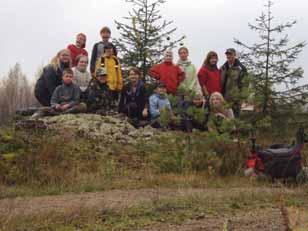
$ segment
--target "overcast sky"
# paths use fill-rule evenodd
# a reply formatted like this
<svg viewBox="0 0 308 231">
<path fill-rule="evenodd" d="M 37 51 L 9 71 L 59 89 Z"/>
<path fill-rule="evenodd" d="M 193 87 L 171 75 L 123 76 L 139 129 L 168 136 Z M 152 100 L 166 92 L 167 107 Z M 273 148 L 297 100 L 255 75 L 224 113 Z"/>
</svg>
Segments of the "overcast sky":
<svg viewBox="0 0 308 231">
<path fill-rule="evenodd" d="M 39 66 L 46 63 L 61 49 L 74 42 L 76 33 L 83 32 L 88 36 L 87 49 L 91 53 L 93 44 L 100 40 L 99 31 L 102 26 L 107 25 L 112 29 L 112 37 L 118 36 L 114 21 L 115 19 L 120 20 L 122 16 L 127 16 L 132 5 L 122 0 L 34 0 L 0 0 L 0 26 L 1 30 L 0 51 L 0 76 L 3 76 L 18 61 L 21 65 L 23 70 L 29 78 L 33 77 Z M 174 25 L 178 27 L 176 35 L 187 35 L 184 43 L 190 50 L 192 62 L 199 68 L 208 50 L 218 51 L 221 65 L 224 60 L 224 49 L 230 47 L 236 47 L 233 42 L 233 37 L 249 42 L 255 42 L 256 34 L 248 29 L 248 22 L 252 22 L 262 11 L 265 0 L 169 0 L 160 8 L 165 19 L 174 20 Z M 299 23 L 287 32 L 293 42 L 308 41 L 308 20 L 306 16 L 308 11 L 308 0 L 276 0 L 273 9 L 274 16 L 281 21 L 297 19 Z M 308 71 L 308 47 L 306 47 L 298 60 L 298 64 Z M 305 73 L 304 83 L 308 83 L 308 74 Z"/>
</svg>

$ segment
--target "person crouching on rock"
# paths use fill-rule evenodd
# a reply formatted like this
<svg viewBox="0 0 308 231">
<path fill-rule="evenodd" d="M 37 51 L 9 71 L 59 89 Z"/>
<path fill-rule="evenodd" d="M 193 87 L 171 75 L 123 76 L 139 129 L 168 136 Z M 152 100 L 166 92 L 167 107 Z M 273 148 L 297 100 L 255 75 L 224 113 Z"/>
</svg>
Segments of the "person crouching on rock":
<svg viewBox="0 0 308 231">
<path fill-rule="evenodd" d="M 163 83 L 159 83 L 156 88 L 154 93 L 149 99 L 149 109 L 151 120 L 151 126 L 155 128 L 159 128 L 166 127 L 171 123 L 173 115 L 170 101 L 169 100 L 166 93 L 167 93 L 166 85 Z"/>
<path fill-rule="evenodd" d="M 87 98 L 86 103 L 87 101 L 88 112 L 98 114 L 105 115 L 109 113 L 115 112 L 116 108 L 115 104 L 115 100 L 113 98 L 109 87 L 107 83 L 107 73 L 105 68 L 98 68 L 95 75 L 96 77 L 92 79 L 89 85 L 87 92 Z"/>
<path fill-rule="evenodd" d="M 147 117 L 147 104 L 148 98 L 146 94 L 146 90 L 143 81 L 139 78 L 141 77 L 141 73 L 139 69 L 134 67 L 129 70 L 128 76 L 129 82 L 124 87 L 121 93 L 119 105 L 119 110 L 118 108 L 119 113 L 122 113 L 127 116 L 135 127 L 139 127 L 139 122 Z"/>
<path fill-rule="evenodd" d="M 51 116 L 63 114 L 76 113 L 81 113 L 86 112 L 86 106 L 84 103 L 80 103 L 80 96 L 81 92 L 79 87 L 73 83 L 73 71 L 70 69 L 64 69 L 62 77 L 62 85 L 58 86 L 53 93 L 50 101 L 51 107 L 44 107 L 39 109 L 32 117 L 34 119 L 44 116 Z"/>
<path fill-rule="evenodd" d="M 50 101 L 53 93 L 57 86 L 61 85 L 62 83 L 62 78 L 63 70 L 64 70 L 71 67 L 71 60 L 70 51 L 66 49 L 63 49 L 57 53 L 56 57 L 53 58 L 50 64 L 45 67 L 44 68 L 42 73 L 36 83 L 34 92 L 35 96 L 39 103 L 43 106 L 50 106 Z"/>
</svg>

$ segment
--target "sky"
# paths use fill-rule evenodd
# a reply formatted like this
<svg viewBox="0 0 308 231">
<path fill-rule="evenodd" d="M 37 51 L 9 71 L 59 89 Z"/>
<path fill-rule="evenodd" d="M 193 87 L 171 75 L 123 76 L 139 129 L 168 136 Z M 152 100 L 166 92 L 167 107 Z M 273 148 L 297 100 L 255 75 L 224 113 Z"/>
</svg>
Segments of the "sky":
<svg viewBox="0 0 308 231">
<path fill-rule="evenodd" d="M 106 25 L 112 29 L 112 37 L 117 38 L 118 34 L 114 20 L 125 21 L 122 17 L 126 16 L 133 5 L 122 0 L 28 0 L 0 0 L 0 26 L 1 30 L 0 49 L 0 77 L 4 76 L 15 63 L 20 63 L 23 71 L 31 81 L 40 66 L 46 65 L 57 52 L 69 44 L 74 43 L 76 34 L 83 31 L 87 36 L 87 49 L 90 53 L 95 42 L 100 41 L 99 30 Z M 235 37 L 250 44 L 256 41 L 257 34 L 248 28 L 248 22 L 254 22 L 255 18 L 259 16 L 264 9 L 265 0 L 184 0 L 169 0 L 160 7 L 164 19 L 175 21 L 173 25 L 178 28 L 173 38 L 185 35 L 184 45 L 190 49 L 190 58 L 196 66 L 200 67 L 207 53 L 211 50 L 218 52 L 220 60 L 220 65 L 225 61 L 224 52 L 226 48 L 232 47 L 239 48 L 232 42 Z M 278 23 L 295 19 L 299 22 L 288 31 L 289 37 L 293 43 L 297 42 L 308 41 L 308 20 L 306 16 L 308 9 L 308 0 L 274 0 L 273 13 Z M 304 75 L 303 83 L 308 83 L 308 46 L 307 46 L 298 59 L 298 64 L 307 71 Z"/>
</svg>

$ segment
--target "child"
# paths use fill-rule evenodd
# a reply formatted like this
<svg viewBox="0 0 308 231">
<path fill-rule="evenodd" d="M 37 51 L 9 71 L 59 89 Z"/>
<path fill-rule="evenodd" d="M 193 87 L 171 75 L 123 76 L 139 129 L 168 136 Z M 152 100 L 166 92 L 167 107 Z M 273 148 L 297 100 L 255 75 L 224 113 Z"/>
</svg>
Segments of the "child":
<svg viewBox="0 0 308 231">
<path fill-rule="evenodd" d="M 196 73 L 196 69 L 195 67 L 188 58 L 189 52 L 187 48 L 185 47 L 181 47 L 178 51 L 179 58 L 180 58 L 177 63 L 177 64 L 185 73 L 185 78 L 181 84 L 181 86 L 188 90 L 197 94 L 201 93 L 201 90 L 198 81 Z"/>
<path fill-rule="evenodd" d="M 62 49 L 64 50 L 59 51 L 56 56 L 52 59 L 50 64 L 45 67 L 44 68 L 42 73 L 35 85 L 35 89 L 34 93 L 36 98 L 42 106 L 50 106 L 50 100 L 54 91 L 56 87 L 62 84 L 62 82 L 63 70 L 64 70 L 71 67 L 71 62 L 70 51 L 66 49 Z"/>
<path fill-rule="evenodd" d="M 100 32 L 100 33 L 102 40 L 94 45 L 92 52 L 92 54 L 90 64 L 90 71 L 92 75 L 93 76 L 94 76 L 96 69 L 96 65 L 97 59 L 101 57 L 104 53 L 105 46 L 109 43 L 112 47 L 113 55 L 116 56 L 117 56 L 117 52 L 116 48 L 113 44 L 109 42 L 111 34 L 111 30 L 107 27 L 103 27 Z"/>
<path fill-rule="evenodd" d="M 109 112 L 115 109 L 114 100 L 113 100 L 111 95 L 110 90 L 107 84 L 107 73 L 105 69 L 101 68 L 99 69 L 98 69 L 95 76 L 96 76 L 90 83 L 88 88 L 87 101 L 88 111 L 92 113 L 96 113 L 98 114 L 105 115 Z"/>
<path fill-rule="evenodd" d="M 174 64 L 173 63 L 173 55 L 172 51 L 168 50 L 165 53 L 164 58 L 164 62 L 160 64 L 154 66 L 149 70 L 149 74 L 151 77 L 156 79 L 165 84 L 167 91 L 168 95 L 169 93 L 175 95 L 176 95 L 177 89 L 182 81 L 185 79 L 185 72 L 178 66 Z"/>
<path fill-rule="evenodd" d="M 81 113 L 86 111 L 86 105 L 82 103 L 79 103 L 80 97 L 80 90 L 78 86 L 73 83 L 73 72 L 70 68 L 63 71 L 62 80 L 63 84 L 57 87 L 53 93 L 51 99 L 51 107 L 42 108 L 31 117 L 35 119 L 43 116 L 64 114 L 73 113 Z"/>
<path fill-rule="evenodd" d="M 76 42 L 77 43 L 69 45 L 67 48 L 70 52 L 71 54 L 72 63 L 72 67 L 73 67 L 77 66 L 78 60 L 77 62 L 77 57 L 80 55 L 88 56 L 88 52 L 84 49 L 86 46 L 86 35 L 82 33 L 80 33 L 77 35 Z"/>
<path fill-rule="evenodd" d="M 198 73 L 198 77 L 201 88 L 205 97 L 210 97 L 213 92 L 221 92 L 221 83 L 220 76 L 221 74 L 219 69 L 217 68 L 218 56 L 216 52 L 212 51 L 208 53 L 206 58 L 201 68 Z"/>
<path fill-rule="evenodd" d="M 149 99 L 149 109 L 152 127 L 161 127 L 160 120 L 161 112 L 165 110 L 171 113 L 169 114 L 172 115 L 171 103 L 170 102 L 168 98 L 166 93 L 167 93 L 166 85 L 163 83 L 159 83 L 156 89 L 156 93 L 153 94 Z"/>
<path fill-rule="evenodd" d="M 82 92 L 83 95 L 88 86 L 91 79 L 91 75 L 90 74 L 87 70 L 88 62 L 88 57 L 83 55 L 79 55 L 76 59 L 77 62 L 77 66 L 73 68 L 74 75 L 73 82 L 75 84 L 79 86 Z"/>
<path fill-rule="evenodd" d="M 119 113 L 123 113 L 124 114 L 131 119 L 134 119 L 138 121 L 143 119 L 145 114 L 146 115 L 147 115 L 147 111 L 146 107 L 147 101 L 146 90 L 143 81 L 139 78 L 141 77 L 141 73 L 139 69 L 137 68 L 131 68 L 129 71 L 129 77 L 128 75 L 129 83 L 125 85 L 121 93 L 120 101 L 119 106 Z"/>
<path fill-rule="evenodd" d="M 105 47 L 104 54 L 99 58 L 97 60 L 96 65 L 96 69 L 97 71 L 100 67 L 106 70 L 107 74 L 107 84 L 113 96 L 114 100 L 118 100 L 118 96 L 121 91 L 123 87 L 123 81 L 121 68 L 120 63 L 118 59 L 114 54 L 113 56 L 113 47 L 111 43 L 109 43 L 105 45 Z"/>
</svg>

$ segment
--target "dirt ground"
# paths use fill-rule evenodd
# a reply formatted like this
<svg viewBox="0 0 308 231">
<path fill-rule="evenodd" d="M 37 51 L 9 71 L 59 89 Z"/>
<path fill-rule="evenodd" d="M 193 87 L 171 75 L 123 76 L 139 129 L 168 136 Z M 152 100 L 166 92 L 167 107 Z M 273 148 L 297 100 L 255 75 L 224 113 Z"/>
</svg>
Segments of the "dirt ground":
<svg viewBox="0 0 308 231">
<path fill-rule="evenodd" d="M 233 188 L 228 190 L 224 189 L 159 189 L 121 190 L 115 190 L 103 192 L 78 194 L 69 194 L 57 196 L 49 196 L 29 198 L 22 198 L 6 199 L 0 200 L 0 217 L 3 219 L 10 219 L 21 216 L 32 216 L 53 213 L 51 212 L 63 213 L 75 211 L 79 211 L 83 209 L 97 210 L 108 209 L 123 209 L 141 202 L 152 202 L 156 200 L 172 198 L 179 198 L 194 195 L 198 195 L 207 196 L 216 200 L 222 200 L 226 197 L 238 196 L 242 193 L 269 193 L 278 194 L 282 193 L 290 195 L 300 193 L 300 189 L 272 188 L 264 188 Z M 220 230 L 247 230 L 254 231 L 261 230 L 266 231 L 279 230 L 290 230 L 290 225 L 296 226 L 297 220 L 291 224 L 287 215 L 283 213 L 282 209 L 277 207 L 267 208 L 246 212 L 237 211 L 235 214 L 209 215 L 204 214 L 191 220 L 187 220 L 184 224 L 178 225 L 157 224 L 151 227 L 144 228 L 143 231 L 152 231 L 156 230 L 165 231 L 176 231 L 180 230 L 187 231 L 207 230 L 211 231 Z M 294 209 L 290 211 L 292 219 L 306 219 L 304 218 L 299 218 L 294 215 L 297 211 Z"/>
</svg>

